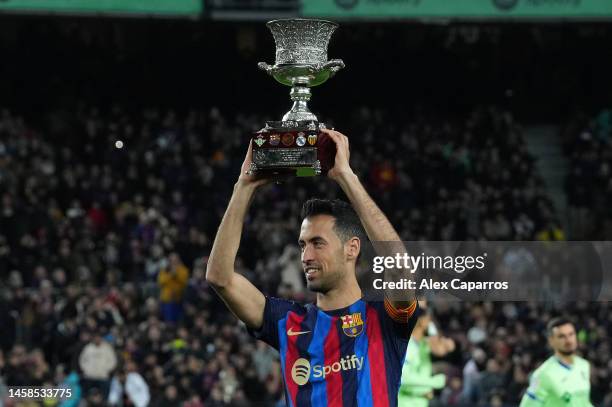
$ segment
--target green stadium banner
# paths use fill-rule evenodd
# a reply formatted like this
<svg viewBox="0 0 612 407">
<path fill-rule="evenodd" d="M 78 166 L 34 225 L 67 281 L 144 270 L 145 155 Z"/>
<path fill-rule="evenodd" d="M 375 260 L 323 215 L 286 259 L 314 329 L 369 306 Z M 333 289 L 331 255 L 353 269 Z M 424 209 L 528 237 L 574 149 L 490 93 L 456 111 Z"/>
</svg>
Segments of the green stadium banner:
<svg viewBox="0 0 612 407">
<path fill-rule="evenodd" d="M 43 14 L 75 14 L 88 15 L 92 14 L 148 16 L 173 16 L 196 17 L 202 13 L 203 5 L 203 0 L 0 0 L 0 13 L 5 12 L 28 14 L 32 13 Z"/>
<path fill-rule="evenodd" d="M 302 15 L 306 17 L 325 17 L 337 19 L 420 19 L 424 18 L 457 19 L 546 19 L 552 20 L 565 19 L 612 19 L 612 0 L 303 0 L 302 7 Z"/>
</svg>

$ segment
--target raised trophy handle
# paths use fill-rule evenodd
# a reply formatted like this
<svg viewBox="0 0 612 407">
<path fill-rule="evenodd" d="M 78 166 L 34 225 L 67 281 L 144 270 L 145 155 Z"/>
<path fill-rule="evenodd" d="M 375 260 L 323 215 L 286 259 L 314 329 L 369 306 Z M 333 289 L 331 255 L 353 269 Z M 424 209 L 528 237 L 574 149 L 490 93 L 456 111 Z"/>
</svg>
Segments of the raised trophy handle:
<svg viewBox="0 0 612 407">
<path fill-rule="evenodd" d="M 274 74 L 272 73 L 274 66 L 272 66 L 264 62 L 259 62 L 258 64 L 258 68 L 264 71 L 270 75 Z"/>
<path fill-rule="evenodd" d="M 330 77 L 332 76 L 341 69 L 345 67 L 345 66 L 344 62 L 340 59 L 333 59 L 321 65 L 321 70 L 328 70 L 330 73 Z"/>
</svg>

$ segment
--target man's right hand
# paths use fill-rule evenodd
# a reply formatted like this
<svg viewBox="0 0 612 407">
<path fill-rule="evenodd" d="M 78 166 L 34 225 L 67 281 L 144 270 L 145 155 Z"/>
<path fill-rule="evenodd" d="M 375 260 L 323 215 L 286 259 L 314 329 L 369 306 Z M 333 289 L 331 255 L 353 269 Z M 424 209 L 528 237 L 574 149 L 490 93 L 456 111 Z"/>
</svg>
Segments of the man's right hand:
<svg viewBox="0 0 612 407">
<path fill-rule="evenodd" d="M 435 389 L 440 389 L 444 387 L 446 382 L 446 378 L 445 374 L 441 373 L 433 376 L 432 377 L 432 387 Z"/>
<path fill-rule="evenodd" d="M 271 181 L 270 179 L 250 173 L 250 169 L 252 160 L 252 139 L 249 143 L 249 147 L 242 165 L 240 174 L 238 180 L 240 184 L 252 186 L 256 188 L 267 183 Z"/>
</svg>

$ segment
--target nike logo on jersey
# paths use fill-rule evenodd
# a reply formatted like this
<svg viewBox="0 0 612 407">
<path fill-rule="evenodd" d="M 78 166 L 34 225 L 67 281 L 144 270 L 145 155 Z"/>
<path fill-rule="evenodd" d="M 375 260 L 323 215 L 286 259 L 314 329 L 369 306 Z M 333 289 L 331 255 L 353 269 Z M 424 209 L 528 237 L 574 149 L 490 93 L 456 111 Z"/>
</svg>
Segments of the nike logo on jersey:
<svg viewBox="0 0 612 407">
<path fill-rule="evenodd" d="M 287 335 L 290 336 L 296 336 L 308 333 L 312 331 L 293 331 L 291 327 L 287 332 Z"/>
</svg>

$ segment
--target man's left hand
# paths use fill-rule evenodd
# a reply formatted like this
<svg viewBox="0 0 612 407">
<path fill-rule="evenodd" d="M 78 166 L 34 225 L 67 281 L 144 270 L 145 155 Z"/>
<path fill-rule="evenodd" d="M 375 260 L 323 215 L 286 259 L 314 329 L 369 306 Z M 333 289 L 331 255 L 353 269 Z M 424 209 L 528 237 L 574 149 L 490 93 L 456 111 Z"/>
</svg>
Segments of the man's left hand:
<svg viewBox="0 0 612 407">
<path fill-rule="evenodd" d="M 327 129 L 322 129 L 321 131 L 330 137 L 336 145 L 336 152 L 334 166 L 329 170 L 328 175 L 331 179 L 337 181 L 341 176 L 351 174 L 353 173 L 349 163 L 350 153 L 348 137 L 338 131 Z"/>
</svg>

